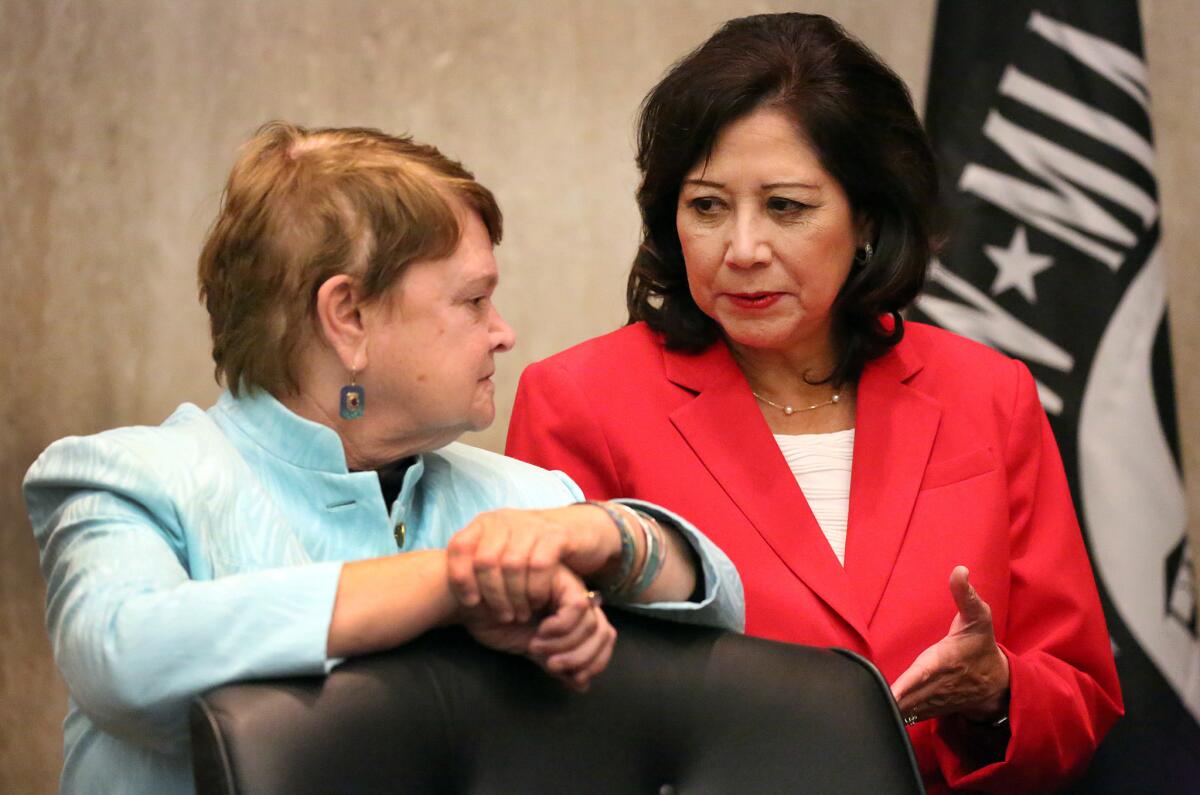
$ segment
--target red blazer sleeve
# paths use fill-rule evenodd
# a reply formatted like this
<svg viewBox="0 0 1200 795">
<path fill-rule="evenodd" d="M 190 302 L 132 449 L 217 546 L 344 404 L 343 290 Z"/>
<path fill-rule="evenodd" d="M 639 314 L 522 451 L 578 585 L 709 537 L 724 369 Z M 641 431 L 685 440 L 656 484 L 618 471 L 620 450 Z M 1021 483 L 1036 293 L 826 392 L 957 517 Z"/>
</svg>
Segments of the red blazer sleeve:
<svg viewBox="0 0 1200 795">
<path fill-rule="evenodd" d="M 1038 397 L 1033 379 L 1024 364 L 1012 362 L 1018 374 L 1012 417 L 1003 454 L 1008 482 L 1010 542 L 1010 590 L 1005 626 L 996 626 L 997 638 L 1008 658 L 1011 671 L 1009 726 L 1011 733 L 1002 762 L 975 765 L 983 737 L 971 735 L 992 729 L 974 729 L 958 718 L 936 720 L 932 738 L 939 765 L 950 787 L 999 792 L 1035 792 L 1059 786 L 1080 774 L 1101 739 L 1124 710 L 1105 622 L 1056 443 Z"/>
<path fill-rule="evenodd" d="M 572 379 L 553 363 L 541 362 L 529 366 L 521 376 L 512 412 L 505 454 L 551 470 L 566 470 L 589 499 L 614 499 L 624 494 L 612 455 L 589 401 Z"/>
</svg>

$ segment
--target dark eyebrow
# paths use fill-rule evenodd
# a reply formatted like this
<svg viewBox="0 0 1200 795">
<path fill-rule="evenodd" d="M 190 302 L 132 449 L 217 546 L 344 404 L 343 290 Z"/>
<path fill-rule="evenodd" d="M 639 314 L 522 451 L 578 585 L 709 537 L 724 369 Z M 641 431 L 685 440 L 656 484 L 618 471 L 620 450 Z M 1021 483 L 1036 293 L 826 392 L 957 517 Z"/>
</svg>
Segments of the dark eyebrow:
<svg viewBox="0 0 1200 795">
<path fill-rule="evenodd" d="M 775 182 L 761 185 L 761 189 L 766 190 L 771 190 L 781 188 L 797 188 L 811 190 L 819 189 L 817 185 L 800 182 Z M 686 185 L 691 185 L 721 189 L 726 188 L 724 183 L 701 179 L 689 178 L 682 182 Z"/>
<path fill-rule="evenodd" d="M 798 182 L 779 182 L 761 185 L 763 189 L 768 190 L 780 188 L 799 188 L 803 189 L 816 190 L 818 186 L 810 184 Z"/>
</svg>

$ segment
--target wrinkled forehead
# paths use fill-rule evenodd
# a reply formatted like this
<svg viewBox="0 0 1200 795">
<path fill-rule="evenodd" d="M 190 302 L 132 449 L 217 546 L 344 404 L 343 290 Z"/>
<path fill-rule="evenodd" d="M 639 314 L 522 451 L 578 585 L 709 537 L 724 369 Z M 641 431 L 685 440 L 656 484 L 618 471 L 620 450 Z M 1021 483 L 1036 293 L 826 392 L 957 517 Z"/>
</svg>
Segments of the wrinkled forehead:
<svg viewBox="0 0 1200 795">
<path fill-rule="evenodd" d="M 396 285 L 396 294 L 410 292 L 414 298 L 419 295 L 429 299 L 436 296 L 449 297 L 490 293 L 498 284 L 499 272 L 490 235 L 479 214 L 459 202 L 455 202 L 454 207 L 459 229 L 459 239 L 454 249 L 446 256 L 416 260 L 408 266 Z"/>
<path fill-rule="evenodd" d="M 459 230 L 459 240 L 454 250 L 445 260 L 460 277 L 471 280 L 490 280 L 494 284 L 499 275 L 491 233 L 480 214 L 460 200 L 456 198 L 452 203 Z"/>
</svg>

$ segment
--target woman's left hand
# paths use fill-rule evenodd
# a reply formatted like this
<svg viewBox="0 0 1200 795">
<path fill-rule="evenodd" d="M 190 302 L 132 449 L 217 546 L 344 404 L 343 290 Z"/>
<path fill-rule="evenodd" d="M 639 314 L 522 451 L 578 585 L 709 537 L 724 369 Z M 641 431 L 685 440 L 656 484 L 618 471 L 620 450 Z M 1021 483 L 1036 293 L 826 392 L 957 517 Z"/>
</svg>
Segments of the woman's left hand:
<svg viewBox="0 0 1200 795">
<path fill-rule="evenodd" d="M 952 573 L 948 585 L 958 611 L 946 636 L 936 644 L 924 650 L 913 663 L 890 687 L 905 721 L 922 720 L 957 713 L 976 721 L 994 720 L 1004 714 L 1009 691 L 1010 675 L 1008 660 L 995 641 L 990 607 L 979 596 L 968 580 L 969 572 L 965 566 L 957 566 Z"/>
<path fill-rule="evenodd" d="M 552 612 L 538 622 L 530 621 L 517 623 L 497 621 L 490 611 L 482 606 L 464 610 L 464 625 L 479 642 L 494 649 L 529 657 L 546 671 L 577 691 L 587 691 L 592 679 L 605 669 L 611 657 L 617 634 L 601 608 L 599 599 L 568 569 L 559 565 L 552 576 L 551 589 Z"/>
</svg>

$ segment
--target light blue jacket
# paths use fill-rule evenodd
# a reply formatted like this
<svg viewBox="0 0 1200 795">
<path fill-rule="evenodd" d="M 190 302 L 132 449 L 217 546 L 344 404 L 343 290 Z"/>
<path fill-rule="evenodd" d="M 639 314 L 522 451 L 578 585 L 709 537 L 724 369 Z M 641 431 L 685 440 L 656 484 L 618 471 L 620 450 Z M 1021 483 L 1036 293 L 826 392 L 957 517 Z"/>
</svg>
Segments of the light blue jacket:
<svg viewBox="0 0 1200 795">
<path fill-rule="evenodd" d="M 238 397 L 224 394 L 208 412 L 186 403 L 159 427 L 131 427 L 57 441 L 34 463 L 25 480 L 25 494 L 47 585 L 47 624 L 57 663 L 71 691 L 65 736 L 64 792 L 189 793 L 193 788 L 186 716 L 191 697 L 231 680 L 325 673 L 336 661 L 326 660 L 325 647 L 342 562 L 397 553 L 393 527 L 406 524 L 405 551 L 440 547 L 479 512 L 500 507 L 537 508 L 561 506 L 583 498 L 577 486 L 564 475 L 457 443 L 424 455 L 409 469 L 389 517 L 375 472 L 348 472 L 341 443 L 334 431 L 296 416 L 268 394 Z M 683 621 L 741 630 L 744 612 L 740 579 L 726 556 L 689 524 L 661 509 L 633 502 L 677 523 L 697 551 L 703 566 L 705 592 L 702 601 L 636 608 Z"/>
</svg>

